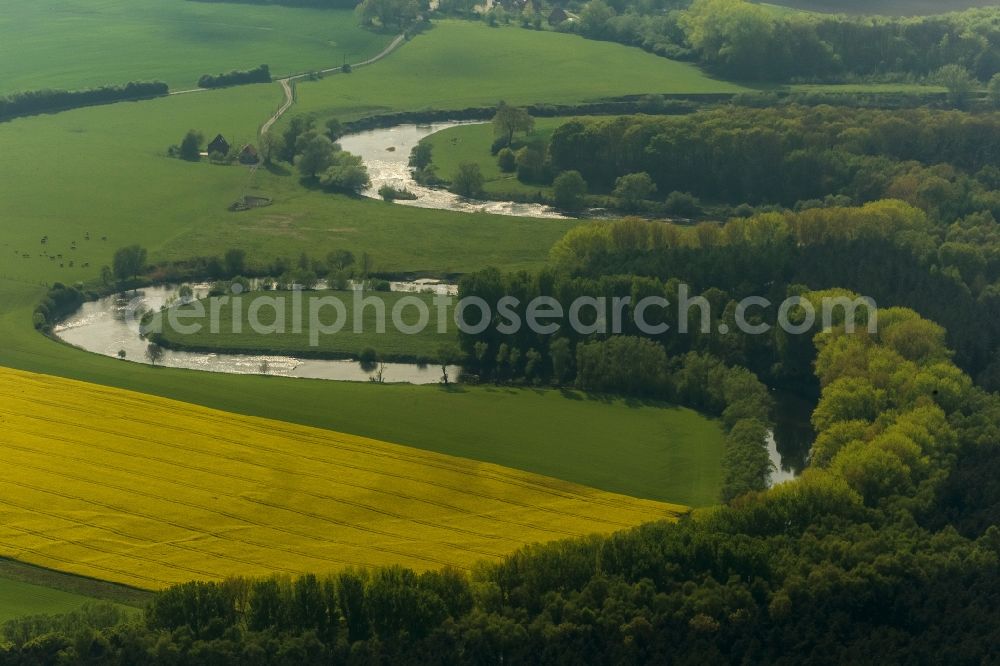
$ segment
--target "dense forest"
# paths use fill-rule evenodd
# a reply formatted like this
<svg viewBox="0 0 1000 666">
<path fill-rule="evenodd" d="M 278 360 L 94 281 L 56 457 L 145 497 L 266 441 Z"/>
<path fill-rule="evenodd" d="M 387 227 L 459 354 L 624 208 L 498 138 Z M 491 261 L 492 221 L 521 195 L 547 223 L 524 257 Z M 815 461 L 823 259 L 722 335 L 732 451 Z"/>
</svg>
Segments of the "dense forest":
<svg viewBox="0 0 1000 666">
<path fill-rule="evenodd" d="M 580 19 L 560 24 L 560 29 L 576 32 L 588 38 L 614 41 L 636 46 L 664 56 L 697 61 L 720 75 L 745 80 L 792 81 L 837 81 L 857 79 L 907 80 L 931 76 L 945 65 L 959 65 L 984 83 L 1000 71 L 1000 42 L 996 7 L 975 9 L 960 13 L 912 18 L 894 18 L 781 12 L 742 0 L 593 0 L 573 5 Z"/>
<path fill-rule="evenodd" d="M 902 199 L 925 210 L 934 220 L 952 220 L 972 214 L 988 212 L 1000 218 L 1000 200 L 995 189 L 1000 181 L 1000 113 L 973 114 L 923 109 L 888 111 L 825 106 L 809 107 L 795 104 L 762 109 L 733 106 L 677 117 L 638 116 L 570 121 L 554 131 L 547 150 L 553 172 L 578 169 L 594 191 L 610 190 L 620 176 L 641 172 L 649 174 L 661 194 L 679 191 L 735 205 L 742 203 L 808 207 L 830 196 L 842 204 L 859 204 L 888 197 Z"/>
<path fill-rule="evenodd" d="M 989 215 L 973 215 L 943 227 L 933 224 L 921 210 L 898 201 L 884 201 L 857 208 L 836 207 L 760 214 L 720 227 L 709 223 L 687 226 L 631 220 L 587 226 L 571 232 L 552 250 L 557 274 L 576 278 L 538 276 L 533 285 L 576 285 L 579 290 L 608 296 L 638 294 L 640 288 L 663 294 L 676 304 L 679 281 L 706 297 L 722 317 L 732 317 L 735 300 L 758 294 L 776 303 L 804 289 L 848 288 L 873 298 L 879 306 L 898 305 L 909 307 L 947 327 L 949 344 L 956 352 L 955 360 L 989 390 L 1000 389 L 1000 358 L 997 354 L 1000 322 L 1000 295 L 996 221 Z M 731 363 L 747 366 L 773 384 L 802 385 L 809 373 L 809 358 L 777 332 L 745 341 L 733 336 L 676 335 L 678 321 L 662 339 L 669 351 L 709 350 Z M 772 325 L 776 314 L 774 308 L 759 313 Z M 470 293 L 480 289 L 470 282 Z"/>
</svg>

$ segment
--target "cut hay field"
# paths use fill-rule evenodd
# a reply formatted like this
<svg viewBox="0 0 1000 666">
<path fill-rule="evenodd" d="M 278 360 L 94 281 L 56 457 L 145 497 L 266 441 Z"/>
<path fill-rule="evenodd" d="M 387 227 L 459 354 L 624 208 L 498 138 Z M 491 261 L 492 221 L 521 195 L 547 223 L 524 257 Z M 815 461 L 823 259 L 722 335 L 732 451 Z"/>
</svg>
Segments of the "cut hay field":
<svg viewBox="0 0 1000 666">
<path fill-rule="evenodd" d="M 475 561 L 500 558 L 525 544 L 626 528 L 644 521 L 677 518 L 685 507 L 626 497 L 515 470 L 348 435 L 255 418 L 245 418 L 143 395 L 16 371 L 0 370 L 0 413 L 5 435 L 0 447 L 0 460 L 6 470 L 18 470 L 0 479 L 0 555 L 67 572 L 154 590 L 179 581 L 277 573 L 324 572 L 397 563 L 420 570 L 449 566 L 467 569 Z"/>
<path fill-rule="evenodd" d="M 169 0 L 0 0 L 0 95 L 14 91 L 47 88 L 76 88 L 137 80 L 162 80 L 179 89 L 194 88 L 201 74 L 251 68 L 266 62 L 275 76 L 340 66 L 345 56 L 355 63 L 379 53 L 392 37 L 360 29 L 353 12 L 247 4 Z"/>
</svg>

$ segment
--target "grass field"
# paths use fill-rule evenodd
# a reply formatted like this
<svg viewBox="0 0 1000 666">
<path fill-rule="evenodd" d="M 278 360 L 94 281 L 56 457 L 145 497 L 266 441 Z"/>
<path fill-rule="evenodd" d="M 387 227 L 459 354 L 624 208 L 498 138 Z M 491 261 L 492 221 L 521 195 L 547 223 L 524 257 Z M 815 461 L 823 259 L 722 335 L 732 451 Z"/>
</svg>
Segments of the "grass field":
<svg viewBox="0 0 1000 666">
<path fill-rule="evenodd" d="M 375 270 L 462 272 L 493 264 L 515 269 L 539 266 L 551 245 L 575 223 L 557 220 L 533 220 L 417 209 L 303 189 L 295 174 L 259 172 L 251 190 L 274 197 L 274 206 L 243 213 L 231 213 L 226 210 L 248 184 L 248 170 L 168 158 L 165 151 L 192 127 L 211 137 L 221 132 L 233 143 L 252 141 L 259 123 L 280 104 L 281 93 L 278 85 L 255 85 L 199 94 L 76 110 L 56 115 L 25 118 L 0 124 L 0 142 L 5 148 L 5 159 L 0 164 L 0 180 L 4 185 L 4 215 L 0 220 L 0 276 L 37 282 L 61 280 L 67 283 L 95 278 L 117 247 L 136 242 L 150 249 L 152 260 L 179 259 L 240 246 L 261 264 L 280 255 L 296 258 L 303 250 L 319 258 L 335 247 L 373 255 Z M 66 262 L 49 260 L 41 254 L 40 237 L 49 235 L 48 254 L 63 253 Z M 92 241 L 82 240 L 89 230 Z M 79 249 L 69 250 L 73 240 Z"/>
<path fill-rule="evenodd" d="M 306 292 L 299 295 L 306 304 L 303 317 L 309 319 L 309 298 L 336 299 L 344 305 L 344 318 L 339 320 L 343 328 L 335 334 L 317 335 L 318 345 L 313 345 L 307 330 L 293 331 L 295 297 L 292 292 L 254 292 L 241 298 L 241 316 L 234 317 L 232 301 L 228 299 L 217 307 L 217 316 L 213 316 L 210 298 L 195 304 L 174 306 L 178 327 L 171 326 L 171 316 L 165 316 L 156 323 L 164 340 L 173 349 L 224 351 L 231 353 L 257 353 L 335 358 L 357 358 L 364 349 L 373 348 L 385 362 L 419 359 L 434 362 L 442 344 L 457 342 L 451 307 L 444 308 L 448 332 L 438 333 L 438 311 L 433 295 L 396 293 L 333 291 Z M 408 334 L 393 325 L 393 310 L 400 306 L 399 317 L 404 327 L 420 324 L 420 313 L 415 305 L 400 302 L 414 297 L 425 305 L 429 317 L 426 326 L 417 334 Z M 361 309 L 360 333 L 355 332 L 355 297 L 362 299 L 373 297 L 384 305 L 384 332 L 379 332 L 377 306 L 371 305 Z M 325 306 L 317 313 L 323 326 L 332 326 L 339 318 L 333 306 Z M 268 299 L 255 312 L 251 322 L 250 304 L 255 298 Z M 202 329 L 195 333 L 186 333 L 188 325 Z M 212 319 L 218 321 L 218 332 L 212 333 Z M 273 330 L 280 328 L 280 332 L 256 332 L 262 327 Z"/>
<path fill-rule="evenodd" d="M 342 434 L 254 418 L 240 417 L 124 391 L 99 388 L 45 376 L 2 370 L 0 388 L 5 435 L 0 453 L 5 469 L 18 471 L 0 479 L 0 553 L 29 563 L 149 589 L 191 579 L 216 579 L 231 575 L 315 572 L 398 563 L 414 568 L 467 567 L 477 560 L 499 558 L 525 544 L 626 528 L 639 522 L 676 517 L 685 507 L 635 499 L 510 469 Z"/>
<path fill-rule="evenodd" d="M 848 83 L 844 84 L 796 84 L 788 86 L 789 91 L 797 93 L 850 94 L 912 94 L 945 93 L 946 89 L 942 86 L 934 85 L 899 83 Z"/>
<path fill-rule="evenodd" d="M 27 615 L 54 614 L 69 612 L 77 609 L 86 603 L 96 601 L 92 598 L 20 581 L 0 577 L 0 622 Z"/>
<path fill-rule="evenodd" d="M 533 31 L 514 27 L 491 28 L 482 23 L 442 21 L 375 67 L 359 70 L 349 76 L 336 76 L 299 84 L 297 111 L 316 112 L 348 119 L 390 110 L 446 109 L 495 104 L 501 98 L 514 105 L 535 102 L 574 103 L 633 94 L 665 93 L 729 93 L 747 90 L 736 84 L 713 79 L 692 65 L 662 58 L 631 47 L 558 33 Z"/>
<path fill-rule="evenodd" d="M 0 0 L 0 86 L 0 95 L 13 91 L 46 88 L 75 88 L 134 80 L 164 80 L 174 88 L 194 88 L 200 75 L 269 64 L 273 74 L 280 75 L 339 66 L 346 55 L 354 63 L 377 54 L 392 38 L 361 29 L 352 12 L 344 10 L 321 10 L 260 5 L 199 2 L 183 0 Z"/>
<path fill-rule="evenodd" d="M 976 7 L 996 6 L 995 0 L 772 0 L 764 4 L 782 9 L 834 14 L 842 13 L 851 14 L 901 16 L 912 16 L 931 15 L 963 10 Z"/>
<path fill-rule="evenodd" d="M 420 142 L 432 145 L 432 160 L 440 177 L 449 180 L 458 170 L 460 163 L 473 162 L 479 165 L 484 178 L 484 189 L 487 194 L 498 196 L 506 194 L 529 195 L 538 192 L 551 193 L 551 186 L 521 183 L 514 173 L 506 173 L 500 170 L 496 157 L 491 154 L 491 146 L 495 137 L 491 123 L 452 127 L 430 135 Z M 547 145 L 553 131 L 572 118 L 536 118 L 534 131 L 528 135 L 520 134 L 515 138 L 514 146 L 539 141 Z"/>
</svg>

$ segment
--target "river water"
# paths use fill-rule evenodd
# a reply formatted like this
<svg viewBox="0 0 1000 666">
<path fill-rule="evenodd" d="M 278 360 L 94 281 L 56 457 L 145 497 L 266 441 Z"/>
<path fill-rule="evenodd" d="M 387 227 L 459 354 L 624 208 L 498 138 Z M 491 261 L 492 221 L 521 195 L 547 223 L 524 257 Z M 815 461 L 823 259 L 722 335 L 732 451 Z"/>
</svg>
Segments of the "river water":
<svg viewBox="0 0 1000 666">
<path fill-rule="evenodd" d="M 338 142 L 344 150 L 360 156 L 368 169 L 372 185 L 362 194 L 371 198 L 380 198 L 377 191 L 385 184 L 401 190 L 406 189 L 418 196 L 417 200 L 396 200 L 397 204 L 428 208 L 468 212 L 479 212 L 512 216 L 558 219 L 565 219 L 562 214 L 548 206 L 501 201 L 483 201 L 464 198 L 447 191 L 423 187 L 414 181 L 408 162 L 411 150 L 425 137 L 448 128 L 465 124 L 477 124 L 466 122 L 446 122 L 423 125 L 402 125 L 390 128 L 372 130 L 344 136 Z"/>
<path fill-rule="evenodd" d="M 111 296 L 86 303 L 74 314 L 55 327 L 54 332 L 58 338 L 81 349 L 110 357 L 118 357 L 121 350 L 125 352 L 124 361 L 146 363 L 145 352 L 149 343 L 139 335 L 139 320 L 144 311 L 157 311 L 177 297 L 177 287 L 157 286 Z M 369 381 L 377 372 L 377 368 L 363 367 L 358 361 L 301 359 L 275 355 L 240 355 L 166 350 L 160 365 L 168 367 L 234 374 L 263 374 L 262 366 L 266 363 L 266 374 L 278 376 L 345 381 Z M 385 363 L 383 370 L 383 380 L 388 383 L 434 384 L 441 380 L 440 367 L 401 363 Z M 425 281 L 392 283 L 394 291 L 435 291 L 441 293 L 454 293 L 454 286 Z M 192 285 L 196 298 L 206 297 L 209 289 L 208 284 Z M 461 368 L 451 367 L 448 374 L 452 379 L 459 376 Z"/>
</svg>

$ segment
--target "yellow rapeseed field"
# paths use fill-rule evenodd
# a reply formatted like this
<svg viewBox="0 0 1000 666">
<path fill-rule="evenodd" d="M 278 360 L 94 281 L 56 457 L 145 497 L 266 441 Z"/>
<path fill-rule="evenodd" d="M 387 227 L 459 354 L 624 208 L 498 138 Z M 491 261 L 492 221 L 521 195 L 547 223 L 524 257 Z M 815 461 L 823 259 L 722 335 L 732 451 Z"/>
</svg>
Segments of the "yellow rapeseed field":
<svg viewBox="0 0 1000 666">
<path fill-rule="evenodd" d="M 647 521 L 677 517 L 686 507 L 635 499 L 516 470 L 329 431 L 226 413 L 132 392 L 0 368 L 0 555 L 58 570 L 154 590 L 186 580 L 275 573 L 330 572 L 343 568 L 398 564 L 422 570 L 448 565 L 465 569 L 478 560 L 499 558 L 526 544 L 626 528 Z"/>
</svg>

